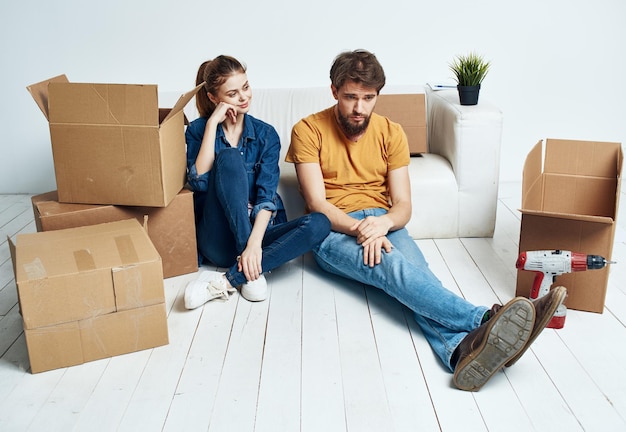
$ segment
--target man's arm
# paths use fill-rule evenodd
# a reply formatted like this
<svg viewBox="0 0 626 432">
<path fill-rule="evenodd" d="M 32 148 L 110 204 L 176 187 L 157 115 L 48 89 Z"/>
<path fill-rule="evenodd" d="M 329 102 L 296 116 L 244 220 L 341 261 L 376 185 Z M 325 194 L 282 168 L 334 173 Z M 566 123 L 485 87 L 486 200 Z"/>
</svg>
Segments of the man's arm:
<svg viewBox="0 0 626 432">
<path fill-rule="evenodd" d="M 387 177 L 388 189 L 392 206 L 386 215 L 377 217 L 371 216 L 364 219 L 351 228 L 357 230 L 357 241 L 364 246 L 368 245 L 378 238 L 386 236 L 388 232 L 397 230 L 403 228 L 410 219 L 412 212 L 410 181 L 408 173 L 408 167 L 405 166 L 389 171 Z"/>
<path fill-rule="evenodd" d="M 387 215 L 391 220 L 392 225 L 389 231 L 394 231 L 403 228 L 411 218 L 412 212 L 411 191 L 410 180 L 407 165 L 399 168 L 389 171 L 387 179 L 388 183 L 388 188 L 392 205 Z"/>
<path fill-rule="evenodd" d="M 404 166 L 388 172 L 387 179 L 388 189 L 392 205 L 389 211 L 384 216 L 369 216 L 355 224 L 352 229 L 356 230 L 357 242 L 363 246 L 363 252 L 364 264 L 373 267 L 381 262 L 383 248 L 387 253 L 391 252 L 392 245 L 386 236 L 389 232 L 403 228 L 411 217 L 412 208 L 411 204 L 410 183 L 408 173 L 408 168 Z"/>
<path fill-rule="evenodd" d="M 324 214 L 330 219 L 332 230 L 353 236 L 357 235 L 353 228 L 357 220 L 351 217 L 326 200 L 326 195 L 322 172 L 318 163 L 297 163 L 295 166 L 298 179 L 303 196 L 308 208 L 312 212 L 319 212 Z"/>
</svg>

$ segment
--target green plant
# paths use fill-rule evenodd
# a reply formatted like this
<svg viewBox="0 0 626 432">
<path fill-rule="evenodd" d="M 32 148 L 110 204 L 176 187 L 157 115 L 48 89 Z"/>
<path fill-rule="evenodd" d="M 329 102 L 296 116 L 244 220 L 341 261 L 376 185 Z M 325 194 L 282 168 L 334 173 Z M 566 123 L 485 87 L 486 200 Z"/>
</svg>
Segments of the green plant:
<svg viewBox="0 0 626 432">
<path fill-rule="evenodd" d="M 458 55 L 450 65 L 450 68 L 453 72 L 458 85 L 463 86 L 477 86 L 482 82 L 490 68 L 490 62 L 483 59 L 483 57 L 474 53 L 470 53 L 466 56 Z"/>
</svg>

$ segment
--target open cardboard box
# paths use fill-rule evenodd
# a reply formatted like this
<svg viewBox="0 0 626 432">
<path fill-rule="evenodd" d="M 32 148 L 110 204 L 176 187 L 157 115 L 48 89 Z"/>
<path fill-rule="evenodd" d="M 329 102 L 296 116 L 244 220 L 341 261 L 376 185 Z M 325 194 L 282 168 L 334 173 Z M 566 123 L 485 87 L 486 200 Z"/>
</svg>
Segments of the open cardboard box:
<svg viewBox="0 0 626 432">
<path fill-rule="evenodd" d="M 602 256 L 607 260 L 611 259 L 619 201 L 623 155 L 620 143 L 548 139 L 545 146 L 545 159 L 543 155 L 543 142 L 539 141 L 529 153 L 524 166 L 522 188 L 522 216 L 519 247 L 519 252 L 537 250 L 562 250 Z M 599 313 L 603 312 L 609 273 L 609 265 L 603 269 L 582 271 L 558 276 L 553 286 L 560 285 L 567 287 L 568 295 L 565 303 L 568 308 Z M 535 273 L 519 269 L 517 277 L 516 295 L 529 296 Z"/>
<path fill-rule="evenodd" d="M 400 124 L 405 132 L 408 142 L 411 156 L 415 156 L 419 154 L 428 152 L 426 114 L 426 107 L 425 94 L 383 94 L 378 96 L 376 105 L 374 111 L 380 115 L 386 116 L 392 121 Z"/>
<path fill-rule="evenodd" d="M 167 344 L 168 336 L 161 259 L 142 226 L 134 219 L 63 230 L 18 235 L 11 248 L 20 308 L 32 372 L 35 373 L 129 352 Z"/>
<path fill-rule="evenodd" d="M 162 259 L 163 276 L 167 278 L 198 271 L 198 259 L 196 239 L 193 194 L 189 189 L 182 189 L 167 207 L 145 207 L 81 204 L 59 203 L 56 190 L 31 197 L 37 231 L 50 231 L 104 223 L 134 218 L 144 225 L 149 236 Z"/>
<path fill-rule="evenodd" d="M 49 122 L 57 188 L 60 202 L 75 203 L 166 207 L 184 186 L 186 173 L 186 151 L 184 133 L 184 107 L 192 98 L 201 86 L 184 94 L 160 122 L 157 85 L 70 83 L 65 75 L 61 75 L 27 87 L 29 91 Z"/>
</svg>

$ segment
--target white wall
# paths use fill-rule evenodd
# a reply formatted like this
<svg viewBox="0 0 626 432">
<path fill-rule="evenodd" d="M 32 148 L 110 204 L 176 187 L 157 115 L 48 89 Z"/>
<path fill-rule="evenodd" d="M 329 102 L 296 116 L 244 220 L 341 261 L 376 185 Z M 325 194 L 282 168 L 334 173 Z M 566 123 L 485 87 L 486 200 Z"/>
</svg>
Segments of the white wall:
<svg viewBox="0 0 626 432">
<path fill-rule="evenodd" d="M 494 64 L 484 83 L 481 97 L 498 104 L 504 112 L 501 180 L 520 180 L 524 157 L 536 141 L 548 137 L 626 142 L 626 121 L 624 75 L 626 68 L 626 3 L 622 0 L 528 0 L 514 4 L 499 0 L 362 0 L 358 2 L 327 0 L 300 2 L 293 0 L 242 0 L 227 2 L 204 0 L 113 0 L 93 2 L 88 0 L 27 1 L 5 0 L 0 7 L 0 52 L 2 60 L 0 119 L 0 193 L 41 192 L 56 188 L 47 123 L 24 87 L 63 72 L 75 82 L 156 83 L 161 91 L 180 93 L 193 87 L 197 66 L 204 60 L 225 52 L 247 63 L 252 87 L 295 87 L 328 85 L 328 71 L 334 56 L 344 49 L 364 48 L 376 53 L 386 71 L 388 84 L 409 84 L 448 80 L 452 77 L 447 65 L 455 55 L 477 50 Z"/>
</svg>

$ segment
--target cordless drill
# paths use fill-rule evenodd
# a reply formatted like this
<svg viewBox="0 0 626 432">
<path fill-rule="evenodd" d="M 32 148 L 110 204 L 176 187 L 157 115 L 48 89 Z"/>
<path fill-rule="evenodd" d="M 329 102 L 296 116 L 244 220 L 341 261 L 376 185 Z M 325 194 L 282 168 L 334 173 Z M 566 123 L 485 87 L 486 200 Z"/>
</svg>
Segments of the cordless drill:
<svg viewBox="0 0 626 432">
<path fill-rule="evenodd" d="M 562 250 L 539 250 L 535 251 L 528 251 L 520 253 L 516 263 L 516 268 L 519 270 L 533 271 L 537 273 L 534 279 L 530 295 L 531 300 L 547 295 L 557 276 L 567 273 L 597 269 L 602 269 L 608 264 L 612 264 L 615 262 L 607 261 L 604 257 L 597 255 L 592 255 Z M 566 308 L 562 303 L 547 326 L 549 328 L 561 329 L 565 324 Z"/>
</svg>

